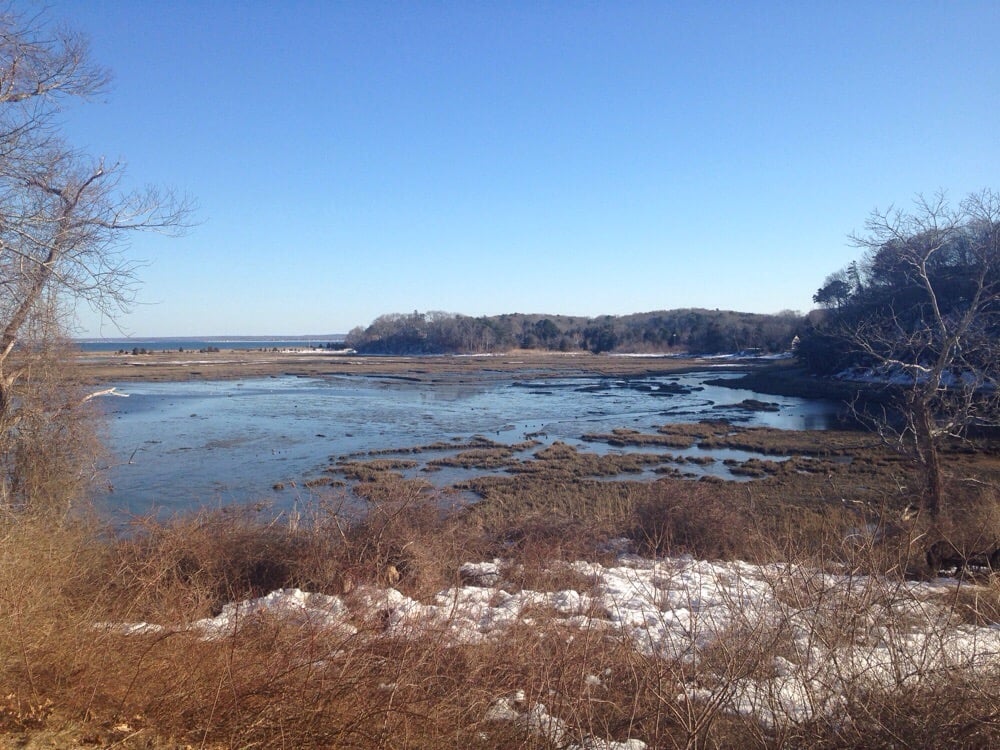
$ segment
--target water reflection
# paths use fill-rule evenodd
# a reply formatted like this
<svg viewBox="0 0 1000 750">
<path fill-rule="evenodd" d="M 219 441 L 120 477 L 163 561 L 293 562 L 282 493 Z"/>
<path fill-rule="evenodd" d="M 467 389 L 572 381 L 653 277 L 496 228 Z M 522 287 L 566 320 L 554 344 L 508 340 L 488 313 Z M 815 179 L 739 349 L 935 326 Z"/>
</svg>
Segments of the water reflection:
<svg viewBox="0 0 1000 750">
<path fill-rule="evenodd" d="M 320 379 L 282 377 L 240 381 L 208 381 L 118 384 L 118 389 L 130 398 L 108 400 L 110 442 L 116 461 L 108 477 L 114 489 L 108 500 L 115 509 L 142 513 L 154 508 L 177 510 L 196 505 L 246 501 L 272 496 L 280 503 L 291 503 L 301 492 L 302 480 L 320 473 L 336 457 L 467 438 L 478 434 L 506 444 L 520 443 L 529 435 L 540 435 L 545 444 L 557 440 L 582 446 L 581 435 L 624 427 L 651 432 L 665 423 L 697 421 L 708 418 L 788 429 L 825 429 L 840 410 L 836 403 L 762 394 L 710 384 L 705 380 L 736 376 L 713 372 L 640 379 L 576 378 L 419 383 L 401 379 L 338 376 Z M 774 411 L 750 411 L 742 404 L 750 399 L 774 404 Z M 451 471 L 421 475 L 440 485 L 455 481 Z M 611 451 L 609 446 L 589 442 L 582 450 Z M 704 469 L 709 473 L 723 471 L 720 460 Z M 271 488 L 281 482 L 287 490 L 275 496 Z"/>
</svg>

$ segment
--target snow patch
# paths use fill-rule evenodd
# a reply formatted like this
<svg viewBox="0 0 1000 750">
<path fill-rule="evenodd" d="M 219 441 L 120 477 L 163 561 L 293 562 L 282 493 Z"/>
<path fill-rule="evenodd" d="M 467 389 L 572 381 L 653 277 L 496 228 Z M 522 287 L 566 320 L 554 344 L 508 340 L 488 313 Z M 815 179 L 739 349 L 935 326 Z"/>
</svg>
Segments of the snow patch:
<svg viewBox="0 0 1000 750">
<path fill-rule="evenodd" d="M 835 575 L 788 564 L 757 565 L 741 562 L 710 562 L 684 557 L 656 560 L 624 555 L 612 567 L 578 560 L 571 568 L 597 583 L 592 589 L 549 592 L 525 590 L 512 593 L 499 588 L 501 562 L 466 563 L 461 570 L 476 584 L 450 587 L 423 604 L 392 588 L 362 587 L 348 599 L 287 588 L 252 600 L 227 605 L 219 616 L 194 622 L 188 629 L 206 638 L 226 637 L 256 617 L 280 617 L 291 623 L 351 635 L 360 633 L 351 623 L 381 616 L 385 628 L 358 637 L 418 637 L 433 634 L 452 644 L 473 644 L 505 637 L 512 625 L 541 628 L 540 609 L 547 626 L 602 630 L 617 635 L 646 658 L 678 660 L 702 671 L 706 679 L 677 686 L 679 701 L 718 701 L 730 712 L 750 716 L 769 728 L 841 714 L 850 690 L 888 690 L 909 687 L 932 675 L 955 670 L 978 673 L 1000 668 L 1000 624 L 983 627 L 955 623 L 949 610 L 934 601 L 959 585 L 954 581 L 911 582 L 863 576 Z M 521 722 L 531 731 L 560 744 L 568 741 L 566 724 L 539 703 L 528 706 L 522 691 L 496 699 L 488 711 L 488 719 Z M 782 651 L 750 676 L 726 675 L 705 658 L 708 648 L 743 650 L 768 641 L 784 643 Z M 162 632 L 163 626 L 147 623 L 101 625 L 121 633 L 138 635 Z M 645 746 L 636 739 L 623 744 L 590 738 L 578 747 L 635 750 Z M 602 690 L 602 676 L 586 676 L 587 689 Z"/>
</svg>

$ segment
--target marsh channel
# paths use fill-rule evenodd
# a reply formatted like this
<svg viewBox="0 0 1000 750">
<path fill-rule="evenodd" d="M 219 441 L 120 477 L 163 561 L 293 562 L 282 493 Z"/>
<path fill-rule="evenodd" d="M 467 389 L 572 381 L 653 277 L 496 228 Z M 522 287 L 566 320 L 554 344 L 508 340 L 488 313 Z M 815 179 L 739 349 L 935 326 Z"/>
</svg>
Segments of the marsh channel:
<svg viewBox="0 0 1000 750">
<path fill-rule="evenodd" d="M 349 494 L 353 477 L 344 467 L 370 461 L 393 462 L 400 474 L 446 488 L 471 477 L 508 472 L 502 463 L 462 459 L 473 454 L 499 453 L 514 461 L 526 461 L 555 443 L 600 456 L 641 454 L 643 459 L 626 474 L 595 477 L 601 479 L 645 479 L 670 471 L 694 478 L 705 475 L 737 480 L 730 468 L 757 455 L 744 450 L 668 446 L 655 440 L 628 440 L 630 436 L 654 436 L 663 425 L 711 420 L 792 430 L 823 429 L 833 426 L 843 405 L 832 401 L 768 395 L 719 384 L 739 376 L 737 372 L 706 371 L 643 377 L 578 376 L 533 378 L 530 372 L 493 377 L 418 382 L 399 376 L 278 376 L 232 380 L 117 383 L 116 390 L 127 398 L 104 398 L 111 456 L 105 504 L 111 512 L 129 514 L 168 514 L 198 507 L 266 501 L 278 508 L 291 507 L 315 493 L 336 488 Z"/>
</svg>

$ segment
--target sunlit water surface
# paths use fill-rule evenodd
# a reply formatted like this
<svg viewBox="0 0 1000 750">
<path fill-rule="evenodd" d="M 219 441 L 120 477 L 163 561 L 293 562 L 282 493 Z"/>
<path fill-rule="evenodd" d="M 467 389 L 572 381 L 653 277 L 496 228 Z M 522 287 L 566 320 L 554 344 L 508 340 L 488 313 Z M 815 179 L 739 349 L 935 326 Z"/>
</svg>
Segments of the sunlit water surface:
<svg viewBox="0 0 1000 750">
<path fill-rule="evenodd" d="M 558 440 L 600 453 L 615 450 L 601 443 L 581 443 L 582 435 L 625 427 L 651 433 L 665 423 L 724 418 L 743 424 L 792 429 L 824 429 L 832 424 L 840 407 L 835 403 L 769 395 L 705 384 L 705 380 L 737 376 L 712 372 L 637 379 L 577 378 L 424 384 L 389 378 L 349 377 L 303 378 L 290 376 L 239 381 L 206 381 L 118 384 L 118 390 L 129 398 L 106 398 L 113 463 L 108 479 L 112 490 L 106 500 L 112 511 L 129 513 L 170 512 L 194 507 L 266 499 L 282 508 L 304 498 L 303 481 L 318 476 L 338 457 L 483 436 L 502 443 L 518 443 L 537 433 L 545 444 Z M 721 459 L 750 457 L 746 452 L 693 450 L 672 452 L 715 456 L 720 461 L 694 470 L 727 476 Z M 482 471 L 446 470 L 418 475 L 442 486 Z M 734 407 L 745 398 L 777 403 L 777 412 L 748 412 Z M 407 457 L 425 461 L 444 455 L 436 452 Z"/>
</svg>

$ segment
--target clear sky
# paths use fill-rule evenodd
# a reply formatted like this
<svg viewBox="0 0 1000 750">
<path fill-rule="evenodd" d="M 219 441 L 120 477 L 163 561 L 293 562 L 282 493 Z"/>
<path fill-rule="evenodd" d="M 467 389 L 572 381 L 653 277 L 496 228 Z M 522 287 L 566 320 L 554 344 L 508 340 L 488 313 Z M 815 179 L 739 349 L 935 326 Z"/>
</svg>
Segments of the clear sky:
<svg viewBox="0 0 1000 750">
<path fill-rule="evenodd" d="M 183 238 L 137 237 L 129 253 L 146 261 L 140 305 L 120 325 L 135 336 L 333 333 L 370 323 L 379 313 L 439 310 L 474 315 L 510 312 L 599 315 L 693 306 L 763 312 L 806 309 L 825 276 L 860 255 L 846 240 L 871 211 L 943 189 L 955 200 L 980 188 L 1000 188 L 1000 2 L 954 2 L 427 2 L 46 0 L 50 15 L 89 35 L 95 61 L 112 69 L 116 80 L 106 96 L 67 112 L 65 128 L 70 140 L 94 153 L 125 159 L 133 183 L 168 185 L 197 199 L 199 224 Z M 116 328 L 81 309 L 81 335 L 120 335 Z"/>
</svg>

